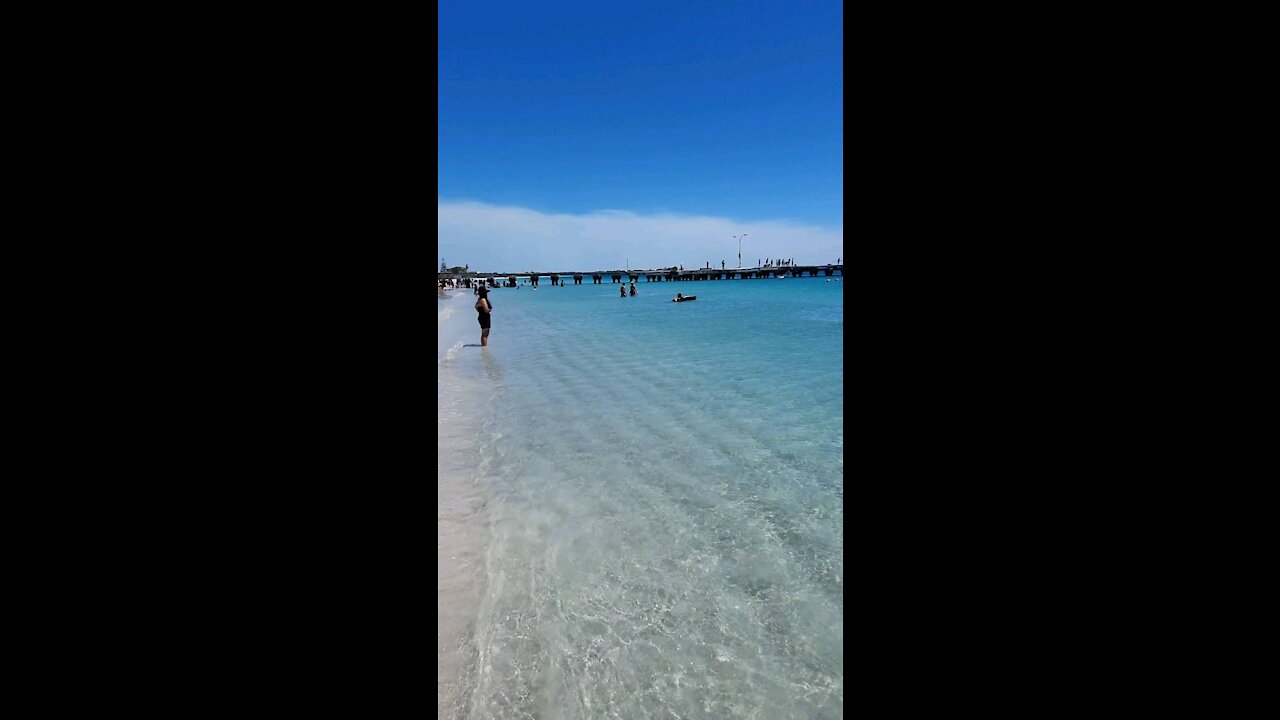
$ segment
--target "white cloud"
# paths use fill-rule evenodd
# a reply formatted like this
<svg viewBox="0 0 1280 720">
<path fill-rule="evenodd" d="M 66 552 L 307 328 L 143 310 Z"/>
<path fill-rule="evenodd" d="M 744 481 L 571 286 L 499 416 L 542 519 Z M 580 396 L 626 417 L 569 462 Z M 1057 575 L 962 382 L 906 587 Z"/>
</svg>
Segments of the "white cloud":
<svg viewBox="0 0 1280 720">
<path fill-rule="evenodd" d="M 472 269 L 486 272 L 579 271 L 622 269 L 630 262 L 630 268 L 646 269 L 683 264 L 686 268 L 703 267 L 708 259 L 716 269 L 724 259 L 728 268 L 736 266 L 738 246 L 733 236 L 746 233 L 742 246 L 743 266 L 754 266 L 758 258 L 794 258 L 800 264 L 827 263 L 843 257 L 843 228 L 823 228 L 783 220 L 740 222 L 727 218 L 663 214 L 643 215 L 621 210 L 601 210 L 580 215 L 544 213 L 520 207 L 491 205 L 475 201 L 438 201 L 438 238 L 442 254 L 450 266 L 468 264 Z"/>
</svg>

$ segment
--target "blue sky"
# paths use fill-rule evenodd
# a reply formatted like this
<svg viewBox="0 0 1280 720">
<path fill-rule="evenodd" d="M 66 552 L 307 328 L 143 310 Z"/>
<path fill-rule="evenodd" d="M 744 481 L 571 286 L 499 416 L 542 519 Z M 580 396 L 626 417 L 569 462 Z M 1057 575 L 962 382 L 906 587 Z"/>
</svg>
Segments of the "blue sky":
<svg viewBox="0 0 1280 720">
<path fill-rule="evenodd" d="M 603 258 L 646 246 L 638 230 L 634 240 L 595 239 L 559 232 L 535 242 L 519 237 L 519 227 L 496 221 L 492 234 L 475 225 L 477 208 L 492 207 L 495 214 L 525 211 L 539 218 L 610 218 L 613 232 L 630 217 L 649 232 L 667 233 L 660 220 L 681 226 L 652 262 L 671 264 L 670 249 L 687 247 L 691 257 L 673 259 L 691 266 L 726 257 L 731 236 L 698 238 L 694 230 L 748 232 L 743 256 L 796 255 L 799 261 L 825 262 L 843 254 L 843 13 L 839 2 L 484 3 L 444 0 L 439 4 L 438 217 L 442 248 L 474 266 L 530 267 L 555 242 L 572 260 L 587 250 Z M 769 237 L 769 228 L 803 228 L 810 240 L 828 232 L 831 245 L 813 248 L 813 259 L 788 252 L 786 230 Z M 452 227 L 448 207 L 468 208 L 471 228 Z M 754 228 L 764 234 L 755 252 L 748 252 Z"/>
</svg>

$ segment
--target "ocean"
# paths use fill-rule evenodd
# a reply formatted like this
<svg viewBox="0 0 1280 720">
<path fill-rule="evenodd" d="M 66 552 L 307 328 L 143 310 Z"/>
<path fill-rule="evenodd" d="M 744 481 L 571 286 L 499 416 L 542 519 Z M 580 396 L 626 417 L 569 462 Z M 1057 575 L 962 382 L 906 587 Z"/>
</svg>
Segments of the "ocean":
<svg viewBox="0 0 1280 720">
<path fill-rule="evenodd" d="M 839 718 L 843 710 L 843 279 L 801 278 L 637 284 L 638 296 L 622 298 L 606 283 L 514 289 L 495 289 L 489 347 L 482 348 L 470 289 L 438 302 L 438 712 L 448 718 Z M 677 291 L 700 299 L 687 303 L 670 303 Z"/>
</svg>

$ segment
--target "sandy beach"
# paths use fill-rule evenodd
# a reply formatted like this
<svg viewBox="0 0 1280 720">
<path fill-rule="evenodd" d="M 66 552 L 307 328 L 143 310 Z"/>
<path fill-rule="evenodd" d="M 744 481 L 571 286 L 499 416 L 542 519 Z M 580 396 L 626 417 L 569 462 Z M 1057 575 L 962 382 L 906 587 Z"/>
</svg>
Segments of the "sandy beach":
<svg viewBox="0 0 1280 720">
<path fill-rule="evenodd" d="M 452 448 L 455 452 L 439 454 L 437 473 L 437 631 L 438 635 L 437 664 L 438 717 L 460 717 L 464 712 L 471 689 L 475 687 L 478 669 L 478 645 L 475 637 L 478 608 L 481 604 L 485 570 L 485 503 L 472 478 L 465 453 L 456 451 L 467 442 L 467 435 L 474 429 L 466 422 L 457 420 L 457 404 L 466 401 L 462 394 L 442 388 L 438 440 L 442 447 Z"/>
<path fill-rule="evenodd" d="M 476 411 L 489 406 L 493 388 L 484 376 L 474 373 L 475 363 L 454 364 L 449 362 L 478 342 L 479 334 L 470 294 L 467 288 L 452 289 L 440 295 L 438 306 L 438 390 L 437 543 L 437 665 L 438 717 L 466 717 L 483 669 L 482 655 L 487 639 L 477 636 L 478 627 L 485 623 L 484 590 L 487 586 L 489 509 L 481 480 L 489 461 L 476 439 L 483 432 L 482 421 L 486 414 Z"/>
</svg>

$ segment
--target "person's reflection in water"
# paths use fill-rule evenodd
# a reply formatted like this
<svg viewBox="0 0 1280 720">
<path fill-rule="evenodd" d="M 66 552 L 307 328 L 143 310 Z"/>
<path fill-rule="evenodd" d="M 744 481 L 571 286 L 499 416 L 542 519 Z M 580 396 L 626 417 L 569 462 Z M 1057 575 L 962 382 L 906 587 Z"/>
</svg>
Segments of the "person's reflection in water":
<svg viewBox="0 0 1280 720">
<path fill-rule="evenodd" d="M 503 388 L 503 378 L 501 368 L 501 364 L 492 354 L 488 352 L 486 347 L 482 352 L 483 364 L 485 373 L 493 384 L 495 388 Z"/>
</svg>

